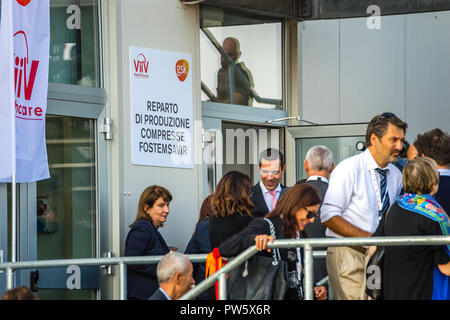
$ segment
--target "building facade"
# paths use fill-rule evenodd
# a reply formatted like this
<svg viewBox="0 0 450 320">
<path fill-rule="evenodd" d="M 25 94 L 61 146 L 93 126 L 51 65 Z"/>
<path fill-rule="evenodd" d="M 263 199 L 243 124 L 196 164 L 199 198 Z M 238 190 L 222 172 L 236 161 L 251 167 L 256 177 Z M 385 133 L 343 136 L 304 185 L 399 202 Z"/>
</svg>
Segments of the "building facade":
<svg viewBox="0 0 450 320">
<path fill-rule="evenodd" d="M 334 1 L 269 1 L 263 7 L 258 0 L 241 4 L 237 1 L 123 0 L 51 0 L 51 36 L 48 103 L 46 127 L 50 180 L 18 185 L 18 261 L 122 256 L 127 232 L 136 215 L 140 193 L 149 185 L 157 184 L 168 188 L 173 195 L 168 221 L 161 231 L 168 244 L 183 251 L 193 233 L 203 199 L 212 192 L 223 174 L 231 170 L 243 171 L 258 182 L 257 155 L 268 146 L 276 146 L 285 153 L 288 162 L 284 182 L 288 187 L 304 177 L 303 160 L 310 146 L 324 143 L 333 151 L 336 162 L 357 153 L 356 143 L 364 140 L 366 125 L 374 115 L 387 111 L 395 113 L 409 124 L 406 139 L 412 143 L 417 134 L 437 127 L 450 132 L 450 91 L 446 87 L 450 79 L 450 40 L 446 36 L 450 21 L 450 7 L 435 8 L 387 5 L 387 1 L 380 1 L 373 7 L 363 1 L 357 9 L 350 0 L 333 7 Z M 131 48 L 158 50 L 163 56 L 178 53 L 190 57 L 189 74 L 192 82 L 186 94 L 191 105 L 189 117 L 193 134 L 187 145 L 192 154 L 192 164 L 187 168 L 182 166 L 138 164 L 133 160 L 134 107 L 132 102 L 137 90 L 133 83 L 133 58 Z M 99 268 L 75 268 L 39 269 L 38 294 L 41 299 L 118 299 L 118 273 Z M 11 239 L 11 185 L 0 184 L 0 258 L 9 262 Z M 231 37 L 238 45 L 237 68 L 232 68 L 240 80 L 228 81 L 220 77 L 223 40 Z M 36 270 L 16 271 L 15 283 L 30 286 L 30 274 Z M 238 92 L 243 86 L 248 97 L 244 104 L 238 104 L 231 92 Z M 5 275 L 0 273 L 0 293 L 5 289 Z M 222 89 L 230 97 L 217 99 Z M 148 87 L 149 93 L 163 88 Z"/>
</svg>

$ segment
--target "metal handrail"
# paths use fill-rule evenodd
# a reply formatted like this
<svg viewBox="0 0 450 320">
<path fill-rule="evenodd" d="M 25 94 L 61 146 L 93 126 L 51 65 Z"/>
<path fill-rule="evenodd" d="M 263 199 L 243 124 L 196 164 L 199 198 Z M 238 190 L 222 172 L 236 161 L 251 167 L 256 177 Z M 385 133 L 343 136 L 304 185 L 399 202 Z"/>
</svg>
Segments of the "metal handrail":
<svg viewBox="0 0 450 320">
<path fill-rule="evenodd" d="M 6 270 L 6 289 L 11 289 L 13 286 L 13 279 L 14 271 L 18 269 L 54 268 L 61 267 L 65 267 L 73 265 L 82 266 L 104 266 L 119 265 L 119 300 L 126 300 L 127 284 L 127 272 L 126 265 L 139 264 L 156 264 L 165 256 L 161 255 L 159 256 L 120 257 L 102 258 L 88 258 L 70 259 L 48 260 L 25 261 L 17 262 L 8 262 L 0 263 L 0 270 Z M 188 256 L 190 261 L 194 263 L 197 262 L 205 262 L 207 255 L 205 254 L 192 254 Z"/>
<path fill-rule="evenodd" d="M 304 266 L 305 300 L 313 300 L 313 247 L 365 246 L 371 245 L 394 246 L 419 245 L 450 245 L 450 236 L 404 236 L 402 237 L 380 237 L 358 238 L 322 238 L 300 239 L 290 239 L 276 240 L 272 243 L 267 244 L 269 248 L 291 248 L 304 247 Z M 139 257 L 84 258 L 76 259 L 44 260 L 0 263 L 0 270 L 6 270 L 7 284 L 7 289 L 11 289 L 13 285 L 13 279 L 14 271 L 20 269 L 47 268 L 64 267 L 72 265 L 83 266 L 102 266 L 119 265 L 119 298 L 126 301 L 127 283 L 127 273 L 126 265 L 131 264 L 154 264 L 159 262 L 163 256 L 141 256 Z M 226 274 L 259 252 L 254 245 L 228 262 L 225 266 L 209 277 L 204 280 L 180 298 L 181 300 L 193 299 L 213 285 L 217 281 L 219 281 L 219 299 L 226 299 Z M 205 262 L 207 254 L 193 254 L 187 256 L 191 262 Z M 320 253 L 316 256 L 324 255 Z"/>
<path fill-rule="evenodd" d="M 304 247 L 304 273 L 305 295 L 305 300 L 314 300 L 313 289 L 313 247 L 330 247 L 353 246 L 371 246 L 375 245 L 388 246 L 428 245 L 450 245 L 450 236 L 402 236 L 400 237 L 372 237 L 350 238 L 333 238 L 291 239 L 275 240 L 272 244 L 268 243 L 268 248 L 291 248 Z M 226 300 L 226 274 L 243 263 L 254 255 L 258 253 L 255 245 L 247 249 L 216 272 L 184 295 L 179 300 L 195 299 L 201 293 L 210 287 L 217 281 L 219 282 L 219 300 Z"/>
</svg>

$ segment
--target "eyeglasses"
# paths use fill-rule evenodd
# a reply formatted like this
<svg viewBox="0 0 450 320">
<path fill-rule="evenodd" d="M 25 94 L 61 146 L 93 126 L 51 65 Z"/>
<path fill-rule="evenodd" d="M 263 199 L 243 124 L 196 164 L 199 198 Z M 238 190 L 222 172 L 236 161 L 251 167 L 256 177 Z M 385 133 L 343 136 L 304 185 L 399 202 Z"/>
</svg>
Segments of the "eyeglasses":
<svg viewBox="0 0 450 320">
<path fill-rule="evenodd" d="M 382 120 L 391 118 L 395 116 L 396 115 L 390 112 L 386 112 L 382 114 L 381 114 L 378 119 L 378 120 Z"/>
<path fill-rule="evenodd" d="M 268 175 L 278 175 L 280 173 L 280 169 L 276 170 L 267 170 L 261 169 L 261 174 Z"/>
<path fill-rule="evenodd" d="M 307 211 L 307 215 L 306 218 L 308 219 L 315 218 L 317 214 L 317 212 L 312 211 L 308 210 L 305 206 L 305 210 Z"/>
</svg>

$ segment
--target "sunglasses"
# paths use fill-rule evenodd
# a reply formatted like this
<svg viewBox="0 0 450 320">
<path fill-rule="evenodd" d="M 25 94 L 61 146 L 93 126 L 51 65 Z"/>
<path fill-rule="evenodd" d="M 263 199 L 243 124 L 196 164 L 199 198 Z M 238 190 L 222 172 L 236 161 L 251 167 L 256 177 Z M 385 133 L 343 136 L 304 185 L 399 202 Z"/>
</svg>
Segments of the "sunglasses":
<svg viewBox="0 0 450 320">
<path fill-rule="evenodd" d="M 396 115 L 390 112 L 386 112 L 384 113 L 383 113 L 379 116 L 378 121 L 381 120 L 387 119 L 391 118 L 395 116 Z"/>
<path fill-rule="evenodd" d="M 317 212 L 312 211 L 308 210 L 305 206 L 305 210 L 307 211 L 307 215 L 306 218 L 308 219 L 315 218 L 317 214 Z"/>
</svg>

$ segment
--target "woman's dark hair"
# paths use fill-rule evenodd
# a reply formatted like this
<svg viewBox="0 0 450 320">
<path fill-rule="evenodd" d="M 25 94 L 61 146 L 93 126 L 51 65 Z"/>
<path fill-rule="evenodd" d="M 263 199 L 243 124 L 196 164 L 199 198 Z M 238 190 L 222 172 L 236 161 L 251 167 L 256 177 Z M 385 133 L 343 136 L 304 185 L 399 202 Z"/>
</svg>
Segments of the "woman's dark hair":
<svg viewBox="0 0 450 320">
<path fill-rule="evenodd" d="M 207 219 L 212 210 L 211 201 L 213 195 L 208 195 L 204 200 L 201 206 L 198 220 L 196 223 L 196 225 L 194 231 L 196 230 L 199 223 Z"/>
<path fill-rule="evenodd" d="M 144 205 L 147 204 L 151 208 L 158 199 L 161 198 L 166 202 L 170 202 L 172 200 L 172 196 L 170 192 L 165 188 L 157 185 L 153 185 L 148 187 L 142 192 L 139 200 L 136 219 L 130 226 L 131 227 L 138 221 L 144 219 L 148 220 L 153 224 L 150 216 L 146 213 L 144 209 Z"/>
<path fill-rule="evenodd" d="M 251 179 L 246 174 L 236 171 L 230 171 L 222 177 L 213 196 L 212 194 L 211 205 L 213 214 L 218 217 L 226 218 L 236 213 L 243 215 L 251 215 L 251 211 L 253 207 L 253 204 L 249 196 L 251 191 L 252 185 Z"/>
<path fill-rule="evenodd" d="M 283 231 L 288 238 L 295 238 L 298 230 L 298 223 L 295 214 L 300 209 L 310 206 L 316 205 L 321 203 L 321 199 L 318 190 L 314 187 L 305 183 L 297 184 L 290 188 L 278 201 L 274 210 L 270 212 L 266 215 L 266 218 L 272 218 L 277 216 L 281 216 Z"/>
<path fill-rule="evenodd" d="M 1 299 L 2 300 L 38 300 L 38 297 L 27 287 L 23 286 L 19 286 L 19 287 L 12 288 L 5 292 Z"/>
</svg>

